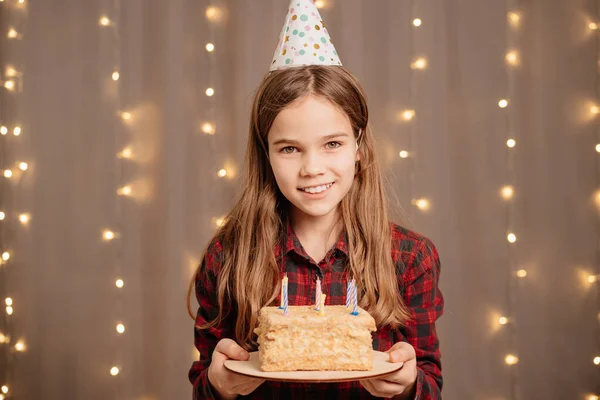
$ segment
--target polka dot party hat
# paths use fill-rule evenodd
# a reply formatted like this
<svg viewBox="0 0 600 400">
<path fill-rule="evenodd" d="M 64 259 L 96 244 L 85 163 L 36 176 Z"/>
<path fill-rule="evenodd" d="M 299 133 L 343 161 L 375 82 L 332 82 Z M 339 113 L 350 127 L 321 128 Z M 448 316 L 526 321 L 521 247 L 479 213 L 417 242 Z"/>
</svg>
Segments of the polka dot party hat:
<svg viewBox="0 0 600 400">
<path fill-rule="evenodd" d="M 281 32 L 278 45 L 275 51 L 273 60 L 270 67 L 270 71 L 296 66 L 309 65 L 342 65 L 318 10 L 313 0 L 291 0 L 283 28 Z"/>
</svg>

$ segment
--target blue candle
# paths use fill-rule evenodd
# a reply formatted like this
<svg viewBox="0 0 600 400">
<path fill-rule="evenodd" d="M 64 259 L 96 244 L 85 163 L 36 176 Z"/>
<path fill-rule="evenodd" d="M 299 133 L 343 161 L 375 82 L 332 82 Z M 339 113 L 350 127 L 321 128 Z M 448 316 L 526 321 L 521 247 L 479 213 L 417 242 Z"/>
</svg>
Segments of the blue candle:
<svg viewBox="0 0 600 400">
<path fill-rule="evenodd" d="M 349 279 L 347 282 L 346 300 L 346 307 L 349 308 L 351 303 L 351 282 Z"/>
<path fill-rule="evenodd" d="M 286 274 L 283 279 L 283 310 L 284 315 L 288 315 L 288 305 L 289 307 L 288 300 L 288 281 L 287 274 Z"/>
<path fill-rule="evenodd" d="M 354 279 L 352 279 L 351 284 L 351 294 L 352 300 L 353 310 L 351 314 L 354 315 L 358 315 L 357 304 L 357 293 L 356 284 Z"/>
</svg>

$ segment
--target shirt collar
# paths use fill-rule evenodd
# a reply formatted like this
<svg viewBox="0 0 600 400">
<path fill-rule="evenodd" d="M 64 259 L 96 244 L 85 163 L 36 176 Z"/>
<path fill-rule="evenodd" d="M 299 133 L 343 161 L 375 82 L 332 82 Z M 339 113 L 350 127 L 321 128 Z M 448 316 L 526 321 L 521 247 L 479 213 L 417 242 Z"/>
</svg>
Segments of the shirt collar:
<svg viewBox="0 0 600 400">
<path fill-rule="evenodd" d="M 304 250 L 297 236 L 292 227 L 289 221 L 286 224 L 286 234 L 284 238 L 284 243 L 282 247 L 280 243 L 276 248 L 275 251 L 276 258 L 281 254 L 281 249 L 283 246 L 284 254 L 287 255 L 290 251 L 294 250 L 298 254 L 308 258 L 308 256 Z M 339 236 L 334 248 L 340 251 L 345 255 L 348 256 L 348 237 L 344 228 Z"/>
</svg>

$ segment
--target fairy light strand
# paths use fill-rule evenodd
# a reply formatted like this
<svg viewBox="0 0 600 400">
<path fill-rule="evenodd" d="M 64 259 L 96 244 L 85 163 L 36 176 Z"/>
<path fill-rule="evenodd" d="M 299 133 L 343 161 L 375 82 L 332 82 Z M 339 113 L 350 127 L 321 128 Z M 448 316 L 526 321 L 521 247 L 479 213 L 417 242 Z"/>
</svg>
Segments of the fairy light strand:
<svg viewBox="0 0 600 400">
<path fill-rule="evenodd" d="M 595 75 L 594 90 L 595 88 L 595 107 L 600 107 L 600 79 L 599 75 L 600 61 L 600 41 L 598 27 L 598 21 L 600 21 L 600 0 L 594 1 L 594 8 L 593 13 L 595 21 L 590 23 L 589 27 L 592 31 L 596 53 L 595 63 L 594 67 Z M 599 368 L 600 360 L 595 357 L 600 357 L 600 285 L 596 279 L 594 287 L 595 291 L 597 308 L 594 317 L 596 329 L 596 353 L 590 357 L 595 365 L 591 365 L 592 368 Z M 596 277 L 600 277 L 600 243 L 598 239 L 600 236 L 600 215 L 596 215 L 596 235 L 595 264 L 594 273 Z M 600 190 L 600 153 L 596 153 L 595 178 L 596 190 Z M 595 114 L 594 123 L 596 144 L 600 144 L 600 123 L 597 112 Z M 600 381 L 596 380 L 595 387 L 595 394 L 588 397 L 597 399 L 600 394 Z"/>
<path fill-rule="evenodd" d="M 11 141 L 16 144 L 21 144 L 22 130 L 18 120 L 19 112 L 19 95 L 22 91 L 22 67 L 11 50 L 19 45 L 19 40 L 23 39 L 26 22 L 25 2 L 21 0 L 18 5 L 5 3 L 0 6 L 5 7 L 2 11 L 7 18 L 9 29 L 6 41 L 8 51 L 4 53 L 11 57 L 11 62 L 1 65 L 0 90 L 0 133 L 4 142 L 1 152 L 4 170 L 3 183 L 5 187 L 0 198 L 0 246 L 1 250 L 0 267 L 0 290 L 2 305 L 2 315 L 0 327 L 0 350 L 3 358 L 4 374 L 0 376 L 0 383 L 1 389 L 0 396 L 2 400 L 11 398 L 14 367 L 14 363 L 17 353 L 26 351 L 27 347 L 24 338 L 18 338 L 13 320 L 15 313 L 23 310 L 19 302 L 20 298 L 11 296 L 10 274 L 15 264 L 15 255 L 13 251 L 17 238 L 13 235 L 7 234 L 13 232 L 18 235 L 19 231 L 15 226 L 26 226 L 29 222 L 31 215 L 18 209 L 21 202 L 19 198 L 19 187 L 28 169 L 27 162 L 13 158 L 16 152 L 11 152 Z M 12 24 L 11 17 L 18 8 L 22 18 Z"/>
<path fill-rule="evenodd" d="M 508 257 L 506 295 L 506 312 L 508 317 L 502 317 L 498 322 L 503 326 L 508 337 L 509 350 L 504 357 L 504 361 L 509 367 L 509 375 L 511 399 L 519 400 L 520 394 L 517 364 L 519 360 L 517 348 L 517 333 L 515 312 L 516 308 L 517 280 L 523 278 L 523 273 L 516 270 L 518 263 L 516 252 L 516 245 L 518 238 L 515 228 L 516 203 L 514 199 L 514 194 L 516 186 L 515 159 L 516 134 L 515 118 L 516 108 L 512 106 L 515 101 L 515 79 L 518 54 L 516 48 L 518 40 L 518 25 L 514 20 L 520 20 L 521 16 L 518 7 L 518 0 L 506 0 L 506 7 L 508 11 L 505 31 L 507 48 L 504 61 L 506 77 L 505 95 L 508 97 L 497 102 L 505 121 L 505 133 L 509 135 L 506 142 L 505 173 L 506 185 L 501 190 L 501 195 L 505 201 L 505 222 Z"/>
</svg>

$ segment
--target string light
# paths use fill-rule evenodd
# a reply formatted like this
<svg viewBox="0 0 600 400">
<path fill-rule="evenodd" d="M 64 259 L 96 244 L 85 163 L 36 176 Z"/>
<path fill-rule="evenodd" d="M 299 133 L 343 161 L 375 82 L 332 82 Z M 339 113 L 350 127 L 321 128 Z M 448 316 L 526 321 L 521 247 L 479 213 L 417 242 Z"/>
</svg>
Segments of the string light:
<svg viewBox="0 0 600 400">
<path fill-rule="evenodd" d="M 408 151 L 403 150 L 399 152 L 399 156 L 404 159 L 409 157 L 409 155 Z"/>
<path fill-rule="evenodd" d="M 520 279 L 526 276 L 525 270 L 521 269 L 514 271 L 517 264 L 516 247 L 517 237 L 513 230 L 515 226 L 516 202 L 511 200 L 515 197 L 516 178 L 514 166 L 515 153 L 511 150 L 516 144 L 515 138 L 510 138 L 506 141 L 507 149 L 507 155 L 505 159 L 505 180 L 508 184 L 502 187 L 500 191 L 502 197 L 505 201 L 503 205 L 505 218 L 506 239 L 509 244 L 506 249 L 508 253 L 506 289 L 506 300 L 504 308 L 507 314 L 499 318 L 498 322 L 501 326 L 505 326 L 504 332 L 508 340 L 508 346 L 513 349 L 517 349 L 517 340 L 516 323 L 514 312 L 516 308 L 516 278 Z M 501 114 L 504 121 L 503 127 L 506 132 L 515 132 L 513 109 L 508 107 L 514 94 L 516 66 L 520 65 L 520 60 L 517 43 L 516 30 L 520 26 L 521 14 L 514 11 L 519 0 L 506 0 L 506 7 L 509 11 L 507 15 L 506 36 L 507 49 L 504 66 L 505 74 L 505 92 L 506 98 L 501 98 L 498 102 L 498 107 L 505 111 Z M 510 398 L 519 399 L 519 382 L 516 367 L 510 370 Z M 519 360 L 516 354 L 508 353 L 503 360 L 508 365 L 516 365 Z"/>
<path fill-rule="evenodd" d="M 426 68 L 427 66 L 427 61 L 424 57 L 420 57 L 416 59 L 411 63 L 411 68 L 414 69 L 422 70 Z"/>
<path fill-rule="evenodd" d="M 594 86 L 596 98 L 595 99 L 595 104 L 590 107 L 590 112 L 594 118 L 590 120 L 594 123 L 595 133 L 596 147 L 596 151 L 600 153 L 600 123 L 596 117 L 600 112 L 600 107 L 597 105 L 600 104 L 600 81 L 597 68 L 600 62 L 600 41 L 597 22 L 590 22 L 588 26 L 593 32 L 595 43 L 596 57 L 594 61 L 595 79 Z M 600 294 L 600 286 L 596 284 L 600 279 L 600 244 L 596 240 L 595 263 L 595 272 L 587 277 L 588 283 L 595 284 L 596 296 L 596 304 L 597 308 L 595 317 L 600 321 Z M 596 203 L 599 200 L 598 195 L 600 192 L 600 156 L 596 158 L 595 172 L 596 194 Z M 596 323 L 596 351 L 600 351 L 600 323 Z M 587 396 L 588 400 L 598 400 L 598 395 L 600 390 L 600 386 L 596 386 L 596 392 Z M 600 11 L 598 1 L 594 1 L 595 10 L 595 20 L 598 21 Z M 592 361 L 595 366 L 600 365 L 600 357 L 597 352 Z M 600 234 L 600 219 L 596 215 L 596 235 Z"/>
<path fill-rule="evenodd" d="M 3 384 L 0 388 L 0 400 L 14 396 L 6 397 L 10 392 L 11 381 L 13 374 L 13 364 L 16 358 L 14 351 L 21 352 L 26 350 L 25 342 L 21 339 L 15 344 L 11 343 L 11 338 L 16 336 L 13 330 L 13 320 L 11 316 L 17 311 L 22 309 L 13 298 L 7 295 L 11 289 L 11 282 L 8 278 L 15 276 L 7 272 L 12 266 L 14 254 L 5 248 L 1 251 L 0 270 L 0 286 L 3 291 L 0 296 L 4 297 L 5 313 L 0 316 L 0 343 L 9 345 L 3 353 L 3 358 L 0 363 L 3 367 Z M 19 119 L 19 106 L 22 100 L 17 96 L 22 92 L 23 84 L 23 73 L 15 67 L 21 65 L 21 61 L 18 57 L 23 51 L 11 51 L 12 47 L 18 45 L 15 41 L 13 45 L 8 46 L 2 60 L 10 60 L 9 64 L 0 66 L 0 71 L 4 70 L 4 77 L 0 84 L 6 91 L 0 91 L 0 120 L 10 122 L 12 129 L 4 125 L 0 126 L 0 134 L 5 137 L 12 130 L 15 137 L 19 137 L 22 131 L 21 127 L 13 122 Z M 0 220 L 9 220 L 0 225 L 0 243 L 4 247 L 9 243 L 16 241 L 14 237 L 18 232 L 18 225 L 12 225 L 13 219 L 17 220 L 15 211 L 12 205 L 20 196 L 7 195 L 5 190 L 0 190 L 0 204 L 7 205 L 7 209 L 0 211 Z M 23 34 L 17 30 L 22 26 L 26 26 L 22 18 L 28 12 L 22 12 L 18 19 L 19 26 L 10 26 L 11 13 L 9 8 L 3 9 L 5 19 L 9 28 L 6 34 L 9 40 L 19 40 L 23 38 Z M 15 162 L 10 151 L 10 142 L 6 142 L 4 153 L 5 165 L 13 164 L 21 171 L 26 171 L 29 165 L 25 162 Z M 3 175 L 7 178 L 11 178 L 14 174 L 12 168 L 3 168 Z M 10 182 L 11 188 L 18 194 L 18 184 L 22 181 L 17 178 L 14 182 Z M 25 6 L 25 0 L 18 0 L 11 4 L 23 10 Z M 18 217 L 20 222 L 23 215 L 29 215 L 22 212 Z M 4 115 L 5 110 L 9 110 L 10 115 Z M 5 98 L 9 104 L 5 105 Z M 9 184 L 6 180 L 4 184 Z"/>
<path fill-rule="evenodd" d="M 25 213 L 23 213 L 19 215 L 19 220 L 22 224 L 26 224 L 28 223 L 30 219 L 30 215 Z"/>
<path fill-rule="evenodd" d="M 202 124 L 202 131 L 206 134 L 210 135 L 214 135 L 215 133 L 215 126 L 212 124 L 207 122 Z"/>
<path fill-rule="evenodd" d="M 207 96 L 211 97 L 212 96 L 213 96 L 215 92 L 213 88 L 207 88 L 205 92 Z"/>
<path fill-rule="evenodd" d="M 215 48 L 214 44 L 210 43 L 207 43 L 205 47 L 208 52 L 212 52 L 216 49 Z"/>
<path fill-rule="evenodd" d="M 314 4 L 315 4 L 316 7 L 320 9 L 324 8 L 326 4 L 324 0 L 315 0 Z"/>
<path fill-rule="evenodd" d="M 125 264 L 124 259 L 124 251 L 125 245 L 120 235 L 123 230 L 123 197 L 131 196 L 133 192 L 132 186 L 124 183 L 124 165 L 123 160 L 132 159 L 132 149 L 128 146 L 122 149 L 125 125 L 132 122 L 133 116 L 122 103 L 121 92 L 122 81 L 120 72 L 122 68 L 121 61 L 122 44 L 121 31 L 121 0 L 112 0 L 113 7 L 110 13 L 112 20 L 105 16 L 101 17 L 101 25 L 112 27 L 108 32 L 112 35 L 113 42 L 112 67 L 111 79 L 115 82 L 113 133 L 114 145 L 113 149 L 115 156 L 113 189 L 115 194 L 113 212 L 107 224 L 115 228 L 116 232 L 106 228 L 102 234 L 103 239 L 110 244 L 115 258 L 113 267 L 115 274 L 115 311 L 122 319 L 124 296 L 118 295 L 117 291 L 123 289 L 122 268 Z M 111 376 L 117 376 L 120 372 L 120 366 L 123 362 L 122 342 L 119 341 L 113 356 L 114 364 L 109 371 Z M 125 329 L 123 322 L 119 322 L 116 326 L 117 334 L 122 334 Z M 118 394 L 122 389 L 120 382 L 116 388 L 117 395 L 114 397 L 121 398 Z M 116 237 L 120 239 L 115 241 Z"/>
<path fill-rule="evenodd" d="M 513 365 L 517 364 L 519 360 L 517 356 L 512 354 L 509 354 L 505 356 L 505 363 L 508 365 Z"/>
<path fill-rule="evenodd" d="M 413 26 L 418 27 L 420 27 L 422 23 L 422 20 L 418 18 L 415 18 L 413 21 Z"/>
<path fill-rule="evenodd" d="M 225 169 L 220 169 L 218 172 L 218 176 L 221 177 L 223 177 L 227 176 L 227 170 Z"/>
<path fill-rule="evenodd" d="M 411 121 L 415 116 L 415 111 L 413 110 L 404 110 L 401 114 L 401 119 L 403 119 L 405 121 Z"/>
<path fill-rule="evenodd" d="M 429 210 L 431 206 L 429 200 L 422 198 L 421 199 L 417 199 L 413 200 L 413 204 L 417 206 L 420 210 L 425 211 Z"/>
</svg>

